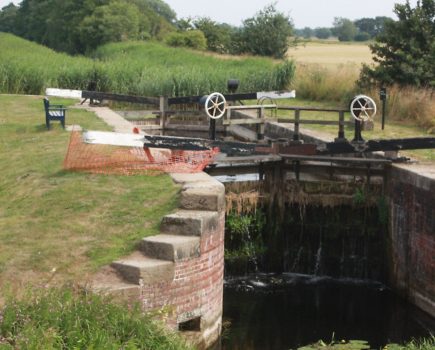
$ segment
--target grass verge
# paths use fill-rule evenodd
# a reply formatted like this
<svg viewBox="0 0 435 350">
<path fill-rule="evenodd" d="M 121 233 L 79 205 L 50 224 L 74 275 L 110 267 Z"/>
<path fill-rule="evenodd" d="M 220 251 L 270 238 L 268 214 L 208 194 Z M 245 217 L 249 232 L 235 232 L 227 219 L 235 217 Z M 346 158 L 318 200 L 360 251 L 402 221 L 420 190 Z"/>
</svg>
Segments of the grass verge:
<svg viewBox="0 0 435 350">
<path fill-rule="evenodd" d="M 157 233 L 161 218 L 176 207 L 178 190 L 168 175 L 150 176 L 110 176 L 67 172 L 62 169 L 62 163 L 67 150 L 70 134 L 62 129 L 59 124 L 54 122 L 52 130 L 46 131 L 42 97 L 0 95 L 0 212 L 0 288 L 6 284 L 19 287 L 28 283 L 44 285 L 50 281 L 56 283 L 85 278 L 87 274 L 121 256 L 128 254 L 142 237 Z M 87 129 L 108 130 L 108 126 L 87 111 L 69 109 L 66 118 L 67 124 L 78 124 Z M 53 99 L 52 103 L 71 103 L 73 102 Z"/>
<path fill-rule="evenodd" d="M 104 297 L 79 293 L 69 288 L 44 290 L 30 294 L 20 300 L 10 299 L 0 313 L 0 350 L 28 349 L 114 349 L 137 350 L 141 349 L 154 350 L 185 350 L 192 349 L 177 335 L 169 332 L 155 322 L 149 316 L 144 315 L 139 305 L 119 305 Z"/>
</svg>

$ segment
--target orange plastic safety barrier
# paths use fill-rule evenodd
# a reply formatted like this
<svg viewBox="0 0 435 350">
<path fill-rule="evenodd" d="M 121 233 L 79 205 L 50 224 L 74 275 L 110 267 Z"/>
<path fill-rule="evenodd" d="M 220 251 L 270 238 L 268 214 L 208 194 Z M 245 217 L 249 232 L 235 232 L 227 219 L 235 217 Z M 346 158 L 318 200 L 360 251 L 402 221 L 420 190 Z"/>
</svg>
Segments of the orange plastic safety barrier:
<svg viewBox="0 0 435 350">
<path fill-rule="evenodd" d="M 202 171 L 208 164 L 212 163 L 215 155 L 219 153 L 219 149 L 215 148 L 211 150 L 201 151 L 194 151 L 172 150 L 167 149 L 126 147 L 85 143 L 80 132 L 72 131 L 71 137 L 67 153 L 64 162 L 64 169 L 72 171 L 83 171 L 102 174 L 121 174 L 125 175 L 144 174 L 154 174 L 160 172 L 187 173 L 193 173 Z"/>
</svg>

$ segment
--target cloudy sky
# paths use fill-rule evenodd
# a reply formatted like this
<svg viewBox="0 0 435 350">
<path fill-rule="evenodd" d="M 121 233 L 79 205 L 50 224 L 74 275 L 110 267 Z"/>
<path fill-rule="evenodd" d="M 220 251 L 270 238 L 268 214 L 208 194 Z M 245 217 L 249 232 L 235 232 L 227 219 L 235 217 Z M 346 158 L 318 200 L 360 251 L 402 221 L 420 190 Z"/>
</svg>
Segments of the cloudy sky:
<svg viewBox="0 0 435 350">
<path fill-rule="evenodd" d="M 395 3 L 405 3 L 407 0 L 276 0 L 278 10 L 287 14 L 292 18 L 294 23 L 297 28 L 310 27 L 328 27 L 332 26 L 334 17 L 343 17 L 351 19 L 356 19 L 364 17 L 389 16 L 394 18 L 393 9 Z M 243 20 L 252 16 L 261 9 L 275 1 L 271 0 L 200 0 L 165 0 L 175 11 L 179 18 L 201 16 L 206 16 L 218 22 L 223 22 L 235 25 L 240 25 Z M 11 0 L 0 0 L 0 8 L 8 4 Z M 418 0 L 410 0 L 410 3 L 414 6 Z M 15 4 L 21 1 L 14 1 Z"/>
</svg>

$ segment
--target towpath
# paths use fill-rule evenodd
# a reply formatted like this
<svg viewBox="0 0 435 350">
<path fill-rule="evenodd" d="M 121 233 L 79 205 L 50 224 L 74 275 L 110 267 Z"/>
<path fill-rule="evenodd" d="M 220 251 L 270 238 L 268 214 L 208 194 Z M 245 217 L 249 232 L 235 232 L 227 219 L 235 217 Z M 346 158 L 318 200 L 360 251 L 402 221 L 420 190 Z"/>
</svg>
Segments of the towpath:
<svg viewBox="0 0 435 350">
<path fill-rule="evenodd" d="M 113 128 L 114 132 L 127 133 L 133 133 L 134 124 L 128 121 L 114 111 L 107 107 L 93 107 L 86 103 L 82 105 L 78 104 L 73 108 L 88 110 L 87 111 L 95 113 L 95 115 L 101 119 Z"/>
</svg>

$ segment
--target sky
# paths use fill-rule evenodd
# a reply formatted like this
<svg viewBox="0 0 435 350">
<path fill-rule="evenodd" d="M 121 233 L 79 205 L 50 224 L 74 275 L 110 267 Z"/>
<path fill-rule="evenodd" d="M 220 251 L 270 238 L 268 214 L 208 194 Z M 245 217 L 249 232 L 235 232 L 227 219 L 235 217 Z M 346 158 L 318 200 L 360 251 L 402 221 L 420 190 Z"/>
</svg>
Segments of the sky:
<svg viewBox="0 0 435 350">
<path fill-rule="evenodd" d="M 276 0 L 276 5 L 277 9 L 282 12 L 291 17 L 296 28 L 311 27 L 331 27 L 333 23 L 334 17 L 343 17 L 353 20 L 365 17 L 388 16 L 394 18 L 393 8 L 395 3 L 405 3 L 407 0 Z M 260 10 L 275 1 L 271 0 L 204 0 L 164 0 L 177 14 L 178 18 L 204 16 L 208 17 L 217 22 L 226 23 L 237 26 L 241 25 L 243 20 L 252 17 Z M 10 0 L 0 0 L 0 8 L 10 3 Z M 414 7 L 418 0 L 410 0 L 411 5 Z M 21 1 L 12 1 L 17 4 Z"/>
</svg>

